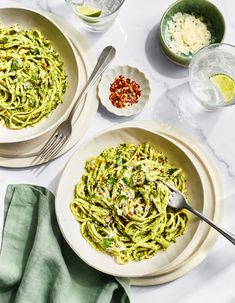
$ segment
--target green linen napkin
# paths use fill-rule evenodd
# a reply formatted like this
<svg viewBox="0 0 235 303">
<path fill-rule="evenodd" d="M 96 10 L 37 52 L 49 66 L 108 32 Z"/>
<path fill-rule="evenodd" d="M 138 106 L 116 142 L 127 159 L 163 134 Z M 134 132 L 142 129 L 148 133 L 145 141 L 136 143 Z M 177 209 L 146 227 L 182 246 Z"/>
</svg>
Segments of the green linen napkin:
<svg viewBox="0 0 235 303">
<path fill-rule="evenodd" d="M 0 303 L 7 303 L 85 303 L 104 303 L 112 301 L 123 303 L 129 303 L 129 285 L 127 279 L 114 277 L 102 273 L 90 267 L 79 258 L 66 243 L 62 236 L 57 223 L 55 214 L 54 195 L 46 189 L 42 187 L 30 185 L 8 185 L 7 192 L 5 198 L 5 219 L 2 248 L 0 256 Z"/>
</svg>

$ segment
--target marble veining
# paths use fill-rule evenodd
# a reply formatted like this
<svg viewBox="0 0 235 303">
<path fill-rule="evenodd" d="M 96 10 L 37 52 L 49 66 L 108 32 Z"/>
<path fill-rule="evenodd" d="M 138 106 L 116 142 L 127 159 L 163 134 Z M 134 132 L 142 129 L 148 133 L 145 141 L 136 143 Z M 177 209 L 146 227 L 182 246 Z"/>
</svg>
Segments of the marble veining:
<svg viewBox="0 0 235 303">
<path fill-rule="evenodd" d="M 212 157 L 221 175 L 225 194 L 225 208 L 224 225 L 229 228 L 234 228 L 235 202 L 235 105 L 222 110 L 210 112 L 201 109 L 192 96 L 188 82 L 188 70 L 172 63 L 162 54 L 157 37 L 160 19 L 165 10 L 173 1 L 169 0 L 160 1 L 152 0 L 141 1 L 131 0 L 126 0 L 117 20 L 107 32 L 100 34 L 89 33 L 84 30 L 64 0 L 1 0 L 0 7 L 15 6 L 24 6 L 36 9 L 45 10 L 65 18 L 78 30 L 82 32 L 92 47 L 97 56 L 106 45 L 114 45 L 117 50 L 117 55 L 111 66 L 128 64 L 135 66 L 146 73 L 151 85 L 151 98 L 142 112 L 134 117 L 128 118 L 117 117 L 109 113 L 101 106 L 94 120 L 83 139 L 69 152 L 46 166 L 37 177 L 31 169 L 14 169 L 0 168 L 0 221 L 2 225 L 3 202 L 6 185 L 10 183 L 32 183 L 45 186 L 54 191 L 61 171 L 66 162 L 79 145 L 99 131 L 115 124 L 133 120 L 157 120 L 169 127 L 177 127 L 200 142 Z M 187 275 L 171 283 L 154 287 L 132 288 L 132 299 L 134 303 L 150 302 L 181 303 L 209 302 L 218 303 L 235 303 L 234 281 L 235 265 L 234 247 L 220 236 L 218 242 L 206 260 Z M 235 1 L 229 0 L 211 0 L 220 10 L 224 16 L 227 28 L 223 42 L 235 44 Z"/>
</svg>

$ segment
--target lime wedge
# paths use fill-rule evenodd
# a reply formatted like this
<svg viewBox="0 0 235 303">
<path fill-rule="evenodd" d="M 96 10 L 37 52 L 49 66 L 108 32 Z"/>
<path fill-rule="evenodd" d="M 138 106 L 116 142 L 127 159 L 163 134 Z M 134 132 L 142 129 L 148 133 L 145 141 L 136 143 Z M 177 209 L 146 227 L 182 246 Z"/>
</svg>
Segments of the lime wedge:
<svg viewBox="0 0 235 303">
<path fill-rule="evenodd" d="M 235 94 L 235 83 L 233 79 L 229 76 L 225 74 L 216 74 L 214 75 L 209 77 L 209 78 L 219 91 L 222 95 L 225 101 L 225 102 L 229 102 L 234 98 Z"/>
<path fill-rule="evenodd" d="M 76 11 L 81 14 L 85 16 L 92 17 L 99 17 L 101 15 L 102 11 L 102 10 L 95 8 L 87 6 L 76 6 Z"/>
</svg>

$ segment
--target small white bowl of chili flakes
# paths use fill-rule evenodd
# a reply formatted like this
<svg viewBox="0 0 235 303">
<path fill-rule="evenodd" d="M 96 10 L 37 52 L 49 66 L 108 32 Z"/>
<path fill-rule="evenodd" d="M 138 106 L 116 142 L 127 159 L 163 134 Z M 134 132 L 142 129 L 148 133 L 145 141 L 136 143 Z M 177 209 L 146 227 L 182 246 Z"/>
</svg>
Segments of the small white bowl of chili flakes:
<svg viewBox="0 0 235 303">
<path fill-rule="evenodd" d="M 143 73 L 137 69 L 137 68 L 125 65 L 126 66 L 118 66 L 104 73 L 101 80 L 99 84 L 98 93 L 101 103 L 105 106 L 107 110 L 117 115 L 122 116 L 130 116 L 136 114 L 142 110 L 149 98 L 150 90 L 149 82 Z"/>
</svg>

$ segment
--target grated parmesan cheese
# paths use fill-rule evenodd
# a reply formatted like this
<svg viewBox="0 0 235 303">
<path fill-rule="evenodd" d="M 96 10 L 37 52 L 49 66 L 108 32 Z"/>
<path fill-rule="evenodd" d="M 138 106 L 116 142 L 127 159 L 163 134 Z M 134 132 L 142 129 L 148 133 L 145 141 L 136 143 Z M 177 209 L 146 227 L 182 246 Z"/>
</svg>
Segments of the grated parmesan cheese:
<svg viewBox="0 0 235 303">
<path fill-rule="evenodd" d="M 202 17 L 196 17 L 192 15 L 185 13 L 177 12 L 167 24 L 168 40 L 169 38 L 168 44 L 172 51 L 177 54 L 192 55 L 205 46 L 209 45 L 212 41 L 212 37 L 211 33 L 208 29 L 206 24 L 202 21 Z"/>
</svg>

